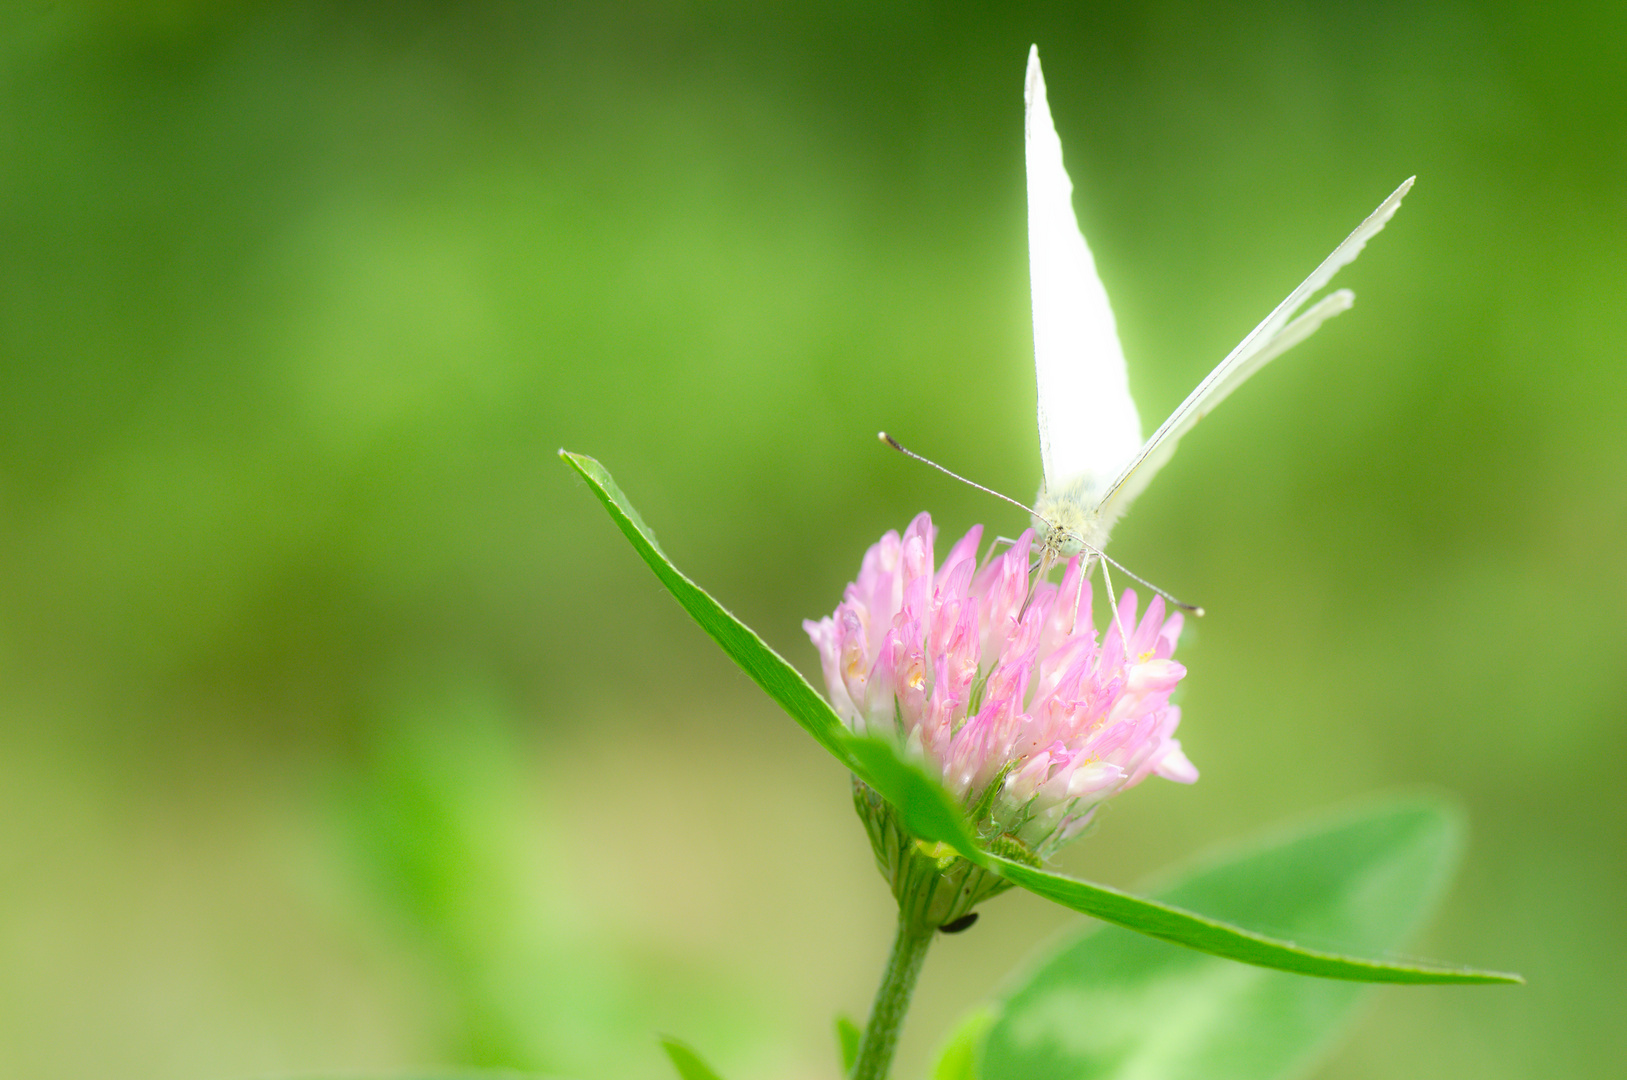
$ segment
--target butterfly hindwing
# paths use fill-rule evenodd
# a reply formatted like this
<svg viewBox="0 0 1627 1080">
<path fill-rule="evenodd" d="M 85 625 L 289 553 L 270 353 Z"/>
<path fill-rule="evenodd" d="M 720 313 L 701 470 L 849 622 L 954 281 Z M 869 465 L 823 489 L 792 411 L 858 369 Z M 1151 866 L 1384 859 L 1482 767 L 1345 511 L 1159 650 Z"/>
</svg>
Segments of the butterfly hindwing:
<svg viewBox="0 0 1627 1080">
<path fill-rule="evenodd" d="M 1134 456 L 1108 490 L 1101 507 L 1104 518 L 1111 521 L 1122 513 L 1173 453 L 1177 441 L 1229 393 L 1268 362 L 1309 336 L 1328 318 L 1349 308 L 1354 299 L 1349 290 L 1338 290 L 1319 301 L 1296 319 L 1294 314 L 1343 267 L 1355 259 L 1370 238 L 1377 234 L 1394 214 L 1416 178 L 1409 178 L 1391 194 L 1193 390 Z"/>
</svg>

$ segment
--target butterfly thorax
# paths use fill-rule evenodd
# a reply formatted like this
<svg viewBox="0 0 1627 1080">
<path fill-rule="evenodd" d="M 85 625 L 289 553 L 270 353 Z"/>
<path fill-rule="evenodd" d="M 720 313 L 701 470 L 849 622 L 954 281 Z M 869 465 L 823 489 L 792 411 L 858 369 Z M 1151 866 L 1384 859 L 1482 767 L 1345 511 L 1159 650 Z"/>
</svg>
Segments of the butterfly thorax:
<svg viewBox="0 0 1627 1080">
<path fill-rule="evenodd" d="M 1105 547 L 1112 522 L 1105 519 L 1101 511 L 1103 492 L 1088 474 L 1054 491 L 1042 489 L 1036 500 L 1034 524 L 1039 537 L 1038 546 L 1057 561 L 1064 561 L 1086 550 L 1099 552 Z"/>
</svg>

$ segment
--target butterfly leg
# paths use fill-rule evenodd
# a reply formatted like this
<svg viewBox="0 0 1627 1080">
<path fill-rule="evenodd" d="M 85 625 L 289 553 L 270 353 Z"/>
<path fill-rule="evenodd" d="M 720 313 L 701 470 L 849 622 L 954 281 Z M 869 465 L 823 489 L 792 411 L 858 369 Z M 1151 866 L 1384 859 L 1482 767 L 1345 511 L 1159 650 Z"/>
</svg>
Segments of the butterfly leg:
<svg viewBox="0 0 1627 1080">
<path fill-rule="evenodd" d="M 1039 560 L 1030 569 L 1029 580 L 1027 594 L 1022 608 L 1018 616 L 1019 623 L 1025 615 L 1036 593 L 1038 584 L 1046 575 L 1053 564 L 1054 558 L 1051 552 L 1047 549 L 1042 554 Z"/>
<path fill-rule="evenodd" d="M 1071 637 L 1076 630 L 1080 607 L 1084 593 L 1090 586 L 1090 573 L 1093 568 L 1093 564 L 1088 557 L 1080 570 L 1077 580 L 1072 605 L 1072 612 L 1067 635 Z"/>
<path fill-rule="evenodd" d="M 1107 563 L 1116 568 L 1135 581 L 1153 592 L 1175 607 L 1201 617 L 1206 613 L 1203 607 L 1181 601 L 1170 593 L 1147 580 L 1135 574 L 1122 564 L 1108 556 L 1099 549 L 1087 546 L 1086 550 L 1096 559 L 1103 563 L 1104 576 L 1107 572 Z"/>
<path fill-rule="evenodd" d="M 996 536 L 991 542 L 988 550 L 979 564 L 980 567 L 992 560 L 1000 546 L 1013 546 L 1018 542 L 1014 539 L 1002 536 Z"/>
<path fill-rule="evenodd" d="M 1106 589 L 1108 593 L 1112 614 L 1113 623 L 1117 628 L 1120 635 L 1125 662 L 1127 665 L 1130 659 L 1129 654 L 1130 642 L 1120 619 L 1119 610 L 1107 565 L 1107 561 L 1104 557 L 1101 561 Z"/>
</svg>

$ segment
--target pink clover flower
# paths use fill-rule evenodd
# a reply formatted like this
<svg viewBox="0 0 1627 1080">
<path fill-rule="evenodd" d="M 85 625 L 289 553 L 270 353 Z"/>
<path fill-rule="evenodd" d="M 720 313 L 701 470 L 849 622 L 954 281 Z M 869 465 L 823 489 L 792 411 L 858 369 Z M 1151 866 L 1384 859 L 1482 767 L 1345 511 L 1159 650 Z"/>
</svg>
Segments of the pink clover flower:
<svg viewBox="0 0 1627 1080">
<path fill-rule="evenodd" d="M 1151 775 L 1189 784 L 1199 776 L 1174 736 L 1181 710 L 1168 700 L 1186 670 L 1172 658 L 1184 618 L 1155 597 L 1138 622 L 1136 593 L 1126 589 L 1100 640 L 1093 624 L 1087 566 L 1076 556 L 1067 564 L 1061 584 L 1029 581 L 1033 531 L 1026 531 L 1009 550 L 979 568 L 976 561 L 982 526 L 972 528 L 936 566 L 931 518 L 922 512 L 901 536 L 891 530 L 866 552 L 858 575 L 831 616 L 803 624 L 819 652 L 830 701 L 854 733 L 896 737 L 968 807 L 987 808 L 975 825 L 986 837 L 1008 836 L 1042 859 L 1086 827 L 1099 804 Z"/>
</svg>

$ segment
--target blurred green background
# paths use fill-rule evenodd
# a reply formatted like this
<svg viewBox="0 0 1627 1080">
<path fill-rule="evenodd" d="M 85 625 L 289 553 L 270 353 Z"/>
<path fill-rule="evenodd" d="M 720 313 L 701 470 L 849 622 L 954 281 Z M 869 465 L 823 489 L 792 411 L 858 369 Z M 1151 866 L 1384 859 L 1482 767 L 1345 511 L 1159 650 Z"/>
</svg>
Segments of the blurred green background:
<svg viewBox="0 0 1627 1080">
<path fill-rule="evenodd" d="M 0 14 L 0 1065 L 6 1076 L 184 1080 L 444 1063 L 545 1069 L 585 1079 L 665 1076 L 653 1032 L 680 1033 L 732 1076 L 834 1077 L 833 1013 L 865 1011 L 891 934 L 890 902 L 849 805 L 846 777 L 692 627 L 553 453 L 561 445 L 602 458 L 682 566 L 807 671 L 817 666 L 798 623 L 831 610 L 866 545 L 925 507 L 954 536 L 976 520 L 1012 534 L 1021 516 L 877 447 L 877 428 L 1020 498 L 1037 487 L 1021 140 L 1023 58 L 1038 41 L 1085 225 L 1112 296 L 1149 427 L 1403 177 L 1420 177 L 1399 218 L 1346 273 L 1359 304 L 1234 397 L 1194 434 L 1116 533 L 1116 556 L 1212 613 L 1187 639 L 1184 744 L 1204 776 L 1193 789 L 1153 781 L 1118 802 L 1064 868 L 1120 885 L 1241 831 L 1377 790 L 1426 784 L 1462 798 L 1475 828 L 1462 878 L 1418 954 L 1525 972 L 1525 989 L 1384 989 L 1317 1078 L 1617 1076 L 1624 1071 L 1627 599 L 1627 9 L 1618 3 L 1029 6 L 902 3 L 368 4 L 19 3 Z M 919 1076 L 947 1024 L 1071 914 L 1019 894 L 992 901 L 976 930 L 937 945 L 901 1050 L 900 1076 Z"/>
</svg>

